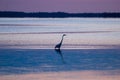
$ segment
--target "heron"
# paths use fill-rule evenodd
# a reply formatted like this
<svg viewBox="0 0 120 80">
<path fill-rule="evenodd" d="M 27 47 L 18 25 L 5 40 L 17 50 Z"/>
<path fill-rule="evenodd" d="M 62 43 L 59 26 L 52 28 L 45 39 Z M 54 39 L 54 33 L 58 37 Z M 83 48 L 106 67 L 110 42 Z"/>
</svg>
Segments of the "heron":
<svg viewBox="0 0 120 80">
<path fill-rule="evenodd" d="M 65 36 L 67 35 L 65 34 L 63 34 L 62 37 L 61 41 L 60 42 L 60 43 L 55 46 L 55 50 L 60 50 L 64 37 Z"/>
</svg>

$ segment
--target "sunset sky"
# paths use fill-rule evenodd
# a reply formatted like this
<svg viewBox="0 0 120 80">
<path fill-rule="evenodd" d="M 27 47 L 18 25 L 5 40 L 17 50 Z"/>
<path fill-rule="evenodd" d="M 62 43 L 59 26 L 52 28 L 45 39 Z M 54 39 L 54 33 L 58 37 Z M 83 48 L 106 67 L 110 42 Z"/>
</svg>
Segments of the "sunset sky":
<svg viewBox="0 0 120 80">
<path fill-rule="evenodd" d="M 56 11 L 65 12 L 75 13 L 82 12 L 120 12 L 120 0 L 0 0 L 0 11 L 17 11 L 32 12 L 58 12 Z"/>
</svg>

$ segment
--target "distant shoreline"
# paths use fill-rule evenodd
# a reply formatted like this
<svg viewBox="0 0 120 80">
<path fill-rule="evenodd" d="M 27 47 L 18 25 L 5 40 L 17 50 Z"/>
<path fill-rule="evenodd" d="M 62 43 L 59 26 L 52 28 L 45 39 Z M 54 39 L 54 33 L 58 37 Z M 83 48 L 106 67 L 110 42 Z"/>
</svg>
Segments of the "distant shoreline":
<svg viewBox="0 0 120 80">
<path fill-rule="evenodd" d="M 30 13 L 25 12 L 21 12 L 7 11 L 0 11 L 0 18 L 5 18 L 3 17 L 7 18 L 5 17 L 10 18 L 24 18 L 28 17 L 33 18 L 67 18 L 71 17 L 76 18 L 76 17 L 83 18 L 120 18 L 120 13 L 118 12 L 119 13 L 115 12 L 110 13 L 112 12 L 108 13 L 110 12 L 98 13 L 72 13 L 58 12 L 28 12 Z"/>
</svg>

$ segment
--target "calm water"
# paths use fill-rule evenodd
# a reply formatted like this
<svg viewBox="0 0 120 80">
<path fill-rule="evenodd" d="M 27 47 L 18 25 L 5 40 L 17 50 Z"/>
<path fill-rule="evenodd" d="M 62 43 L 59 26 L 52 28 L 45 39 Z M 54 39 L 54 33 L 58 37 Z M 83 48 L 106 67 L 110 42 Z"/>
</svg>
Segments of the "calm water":
<svg viewBox="0 0 120 80">
<path fill-rule="evenodd" d="M 80 49 L 101 48 L 120 48 L 120 25 L 120 19 L 118 18 L 0 18 L 0 48 L 19 48 L 26 49 L 30 48 L 30 49 L 51 48 L 53 49 L 56 44 L 60 42 L 61 37 L 63 33 L 67 34 L 67 35 L 64 40 L 64 46 L 63 44 L 62 48 L 75 48 Z"/>
<path fill-rule="evenodd" d="M 109 70 L 113 70 L 120 71 L 120 19 L 118 18 L 0 18 L 0 74 L 17 74 L 47 72 L 69 71 L 94 70 L 102 70 L 104 71 Z M 54 48 L 55 45 L 60 42 L 62 34 L 64 34 L 64 33 L 68 35 L 64 38 L 63 44 L 61 48 L 61 51 L 55 51 Z"/>
<path fill-rule="evenodd" d="M 21 49 L 2 49 L 4 50 L 0 50 L 0 74 L 18 74 L 29 73 L 46 72 L 50 72 L 67 71 L 72 71 L 89 70 L 118 70 L 119 72 L 120 68 L 120 50 L 116 49 L 98 49 L 92 50 L 88 49 L 82 50 L 62 50 L 61 53 L 56 52 L 55 50 L 49 49 L 37 49 L 39 50 L 32 49 L 34 50 L 24 49 L 25 50 Z"/>
</svg>

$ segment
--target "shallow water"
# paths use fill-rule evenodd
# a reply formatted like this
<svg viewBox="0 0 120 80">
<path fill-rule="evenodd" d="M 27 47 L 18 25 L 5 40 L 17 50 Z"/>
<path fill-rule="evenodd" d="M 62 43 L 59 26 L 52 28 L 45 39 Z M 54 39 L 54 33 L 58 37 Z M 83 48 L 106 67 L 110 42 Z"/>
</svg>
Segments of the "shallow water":
<svg viewBox="0 0 120 80">
<path fill-rule="evenodd" d="M 120 79 L 119 74 L 120 76 L 120 19 L 118 18 L 0 18 L 0 80 L 54 80 L 52 79 L 61 80 L 112 80 L 116 80 Z M 61 48 L 61 51 L 57 50 L 58 51 L 54 50 L 55 45 L 60 42 L 62 34 L 68 34 L 64 38 L 63 44 Z"/>
<path fill-rule="evenodd" d="M 53 49 L 56 44 L 60 42 L 62 34 L 67 34 L 67 35 L 64 39 L 64 44 L 62 47 L 62 48 L 73 49 L 91 49 L 89 48 L 95 49 L 97 48 L 102 49 L 107 48 L 107 49 L 111 48 L 120 49 L 120 25 L 120 19 L 118 18 L 0 18 L 0 48 L 13 48 L 32 49 L 40 49 L 42 48 Z"/>
<path fill-rule="evenodd" d="M 32 73 L 47 72 L 51 72 L 68 71 L 75 71 L 92 70 L 109 71 L 114 70 L 118 72 L 119 72 L 120 68 L 120 50 L 118 49 L 88 49 L 82 50 L 78 49 L 68 50 L 65 49 L 60 52 L 56 52 L 55 50 L 51 49 L 1 49 L 0 52 L 0 73 L 1 75 L 6 74 L 19 74 Z"/>
</svg>

